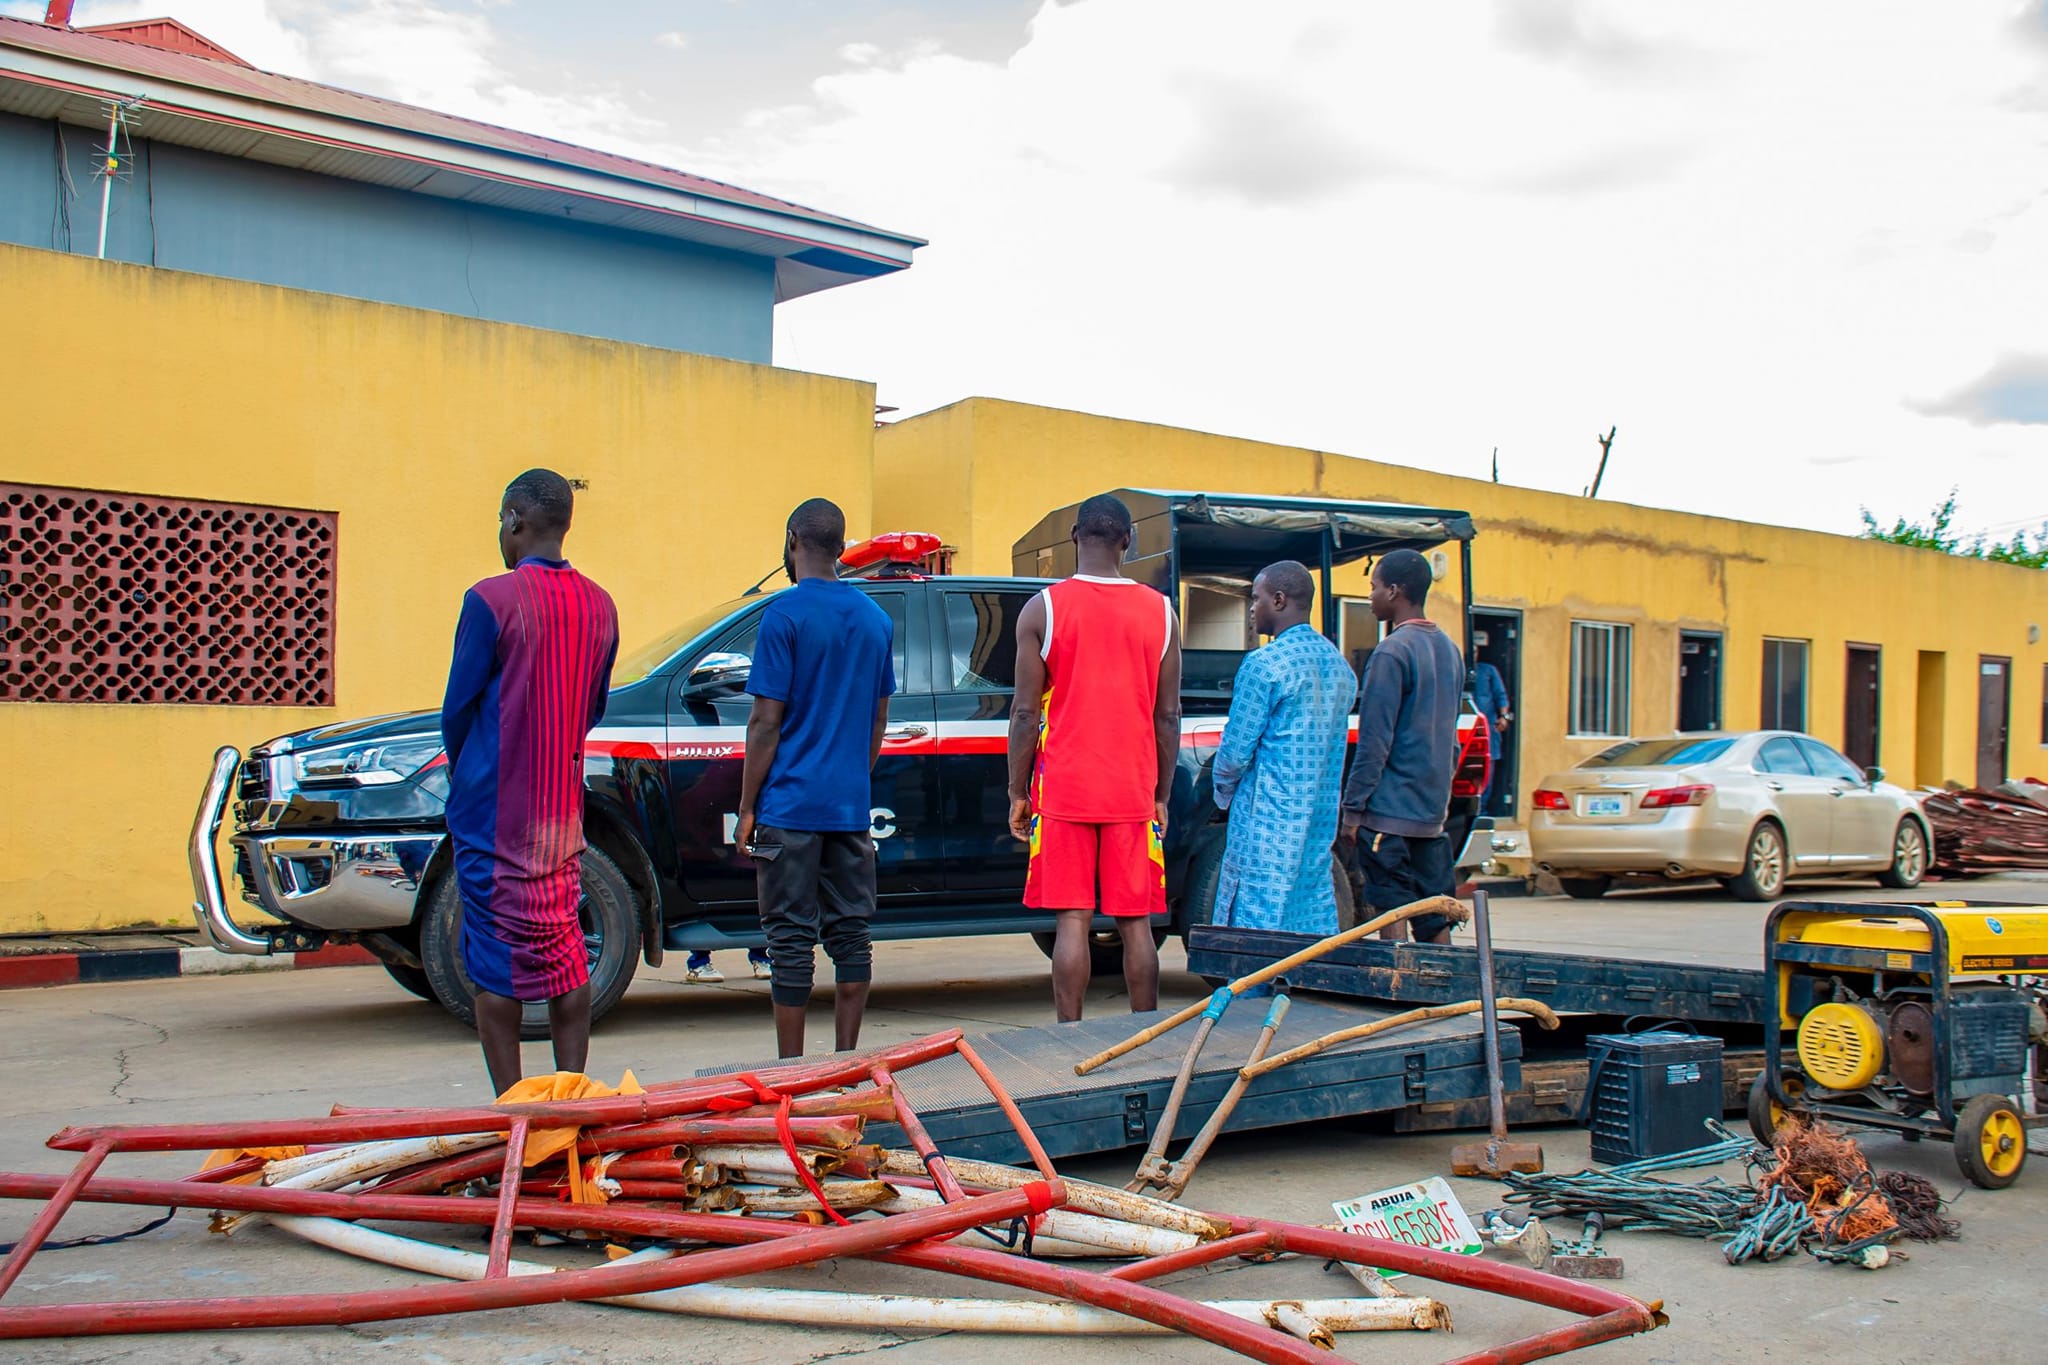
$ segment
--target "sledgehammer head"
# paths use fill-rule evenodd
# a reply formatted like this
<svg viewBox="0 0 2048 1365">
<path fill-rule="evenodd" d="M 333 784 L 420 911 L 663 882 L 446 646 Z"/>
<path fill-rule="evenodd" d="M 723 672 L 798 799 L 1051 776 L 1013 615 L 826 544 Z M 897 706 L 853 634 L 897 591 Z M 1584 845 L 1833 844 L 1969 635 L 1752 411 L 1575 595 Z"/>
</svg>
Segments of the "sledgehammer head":
<svg viewBox="0 0 2048 1365">
<path fill-rule="evenodd" d="M 1481 1177 L 1497 1179 L 1509 1172 L 1534 1173 L 1544 1170 L 1544 1158 L 1539 1144 L 1499 1139 L 1490 1139 L 1483 1142 L 1459 1144 L 1452 1151 L 1452 1174 L 1462 1177 Z"/>
</svg>

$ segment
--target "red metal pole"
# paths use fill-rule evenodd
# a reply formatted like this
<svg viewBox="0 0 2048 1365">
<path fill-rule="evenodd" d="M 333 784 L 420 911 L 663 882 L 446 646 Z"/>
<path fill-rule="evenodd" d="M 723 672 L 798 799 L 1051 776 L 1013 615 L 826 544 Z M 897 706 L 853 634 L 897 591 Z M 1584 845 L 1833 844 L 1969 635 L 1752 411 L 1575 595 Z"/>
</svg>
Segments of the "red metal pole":
<svg viewBox="0 0 2048 1365">
<path fill-rule="evenodd" d="M 365 1292 L 0 1308 L 0 1339 L 214 1330 L 231 1327 L 280 1327 L 338 1325 L 642 1293 L 765 1272 L 841 1257 L 870 1256 L 928 1238 L 950 1236 L 983 1222 L 1002 1222 L 1056 1206 L 1064 1197 L 1057 1184 L 1047 1183 L 904 1214 L 821 1227 L 802 1226 L 766 1245 L 731 1246 L 661 1261 Z M 603 1206 L 555 1206 L 584 1226 L 605 1226 Z M 706 1221 L 728 1225 L 717 1237 L 730 1240 L 744 1220 L 712 1217 Z M 684 1215 L 654 1216 L 659 1221 L 673 1223 Z M 223 1189 L 258 1194 L 244 1186 Z"/>
<path fill-rule="evenodd" d="M 488 1278 L 501 1278 L 508 1274 L 511 1241 L 514 1225 L 514 1214 L 520 1191 L 520 1178 L 528 1129 L 527 1119 L 521 1118 L 512 1125 L 503 1159 L 500 1195 L 492 1230 L 486 1274 Z M 579 1158 L 572 1148 L 567 1157 L 572 1162 Z"/>
<path fill-rule="evenodd" d="M 1118 1312 L 1192 1335 L 1269 1365 L 1320 1365 L 1333 1357 L 1306 1342 L 1155 1287 L 1064 1266 L 1057 1267 L 1004 1253 L 957 1246 L 924 1244 L 880 1255 L 874 1259 L 926 1269 L 939 1270 L 1022 1288 Z"/>
<path fill-rule="evenodd" d="M 339 1142 L 350 1143 L 391 1138 L 506 1131 L 517 1117 L 527 1117 L 537 1127 L 594 1127 L 647 1122 L 704 1112 L 716 1101 L 755 1101 L 754 1087 L 731 1078 L 707 1078 L 702 1089 L 594 1099 L 460 1109 L 353 1112 L 330 1118 L 185 1125 L 145 1125 L 66 1128 L 48 1141 L 50 1148 L 83 1151 L 105 1135 L 116 1152 L 166 1151 Z M 952 1030 L 868 1054 L 762 1071 L 761 1082 L 783 1091 L 813 1091 L 870 1080 L 871 1070 L 895 1065 L 912 1066 L 950 1055 L 960 1031 Z"/>
<path fill-rule="evenodd" d="M 0 1264 L 0 1296 L 4 1296 L 112 1149 L 111 1143 L 101 1142 L 95 1144 L 82 1156 L 9 1254 L 4 1264 Z"/>
<path fill-rule="evenodd" d="M 966 1197 L 958 1181 L 953 1174 L 887 1068 L 876 1066 L 874 1073 L 875 1083 L 892 1095 L 897 1109 L 897 1122 L 935 1180 L 942 1198 L 951 1203 Z"/>
<path fill-rule="evenodd" d="M 1277 1240 L 1272 1234 L 1264 1232 L 1247 1232 L 1119 1266 L 1104 1273 L 1110 1278 L 1134 1282 L 1150 1280 L 1185 1269 L 1212 1263 L 1233 1255 L 1242 1255 L 1277 1249 Z"/>
<path fill-rule="evenodd" d="M 75 0 L 49 0 L 44 19 L 44 24 L 70 28 Z"/>
<path fill-rule="evenodd" d="M 955 1046 L 955 1053 L 974 1070 L 1011 1123 L 1039 1172 L 1048 1179 L 1058 1178 L 1056 1170 L 1020 1109 L 996 1076 L 963 1037 Z"/>
</svg>

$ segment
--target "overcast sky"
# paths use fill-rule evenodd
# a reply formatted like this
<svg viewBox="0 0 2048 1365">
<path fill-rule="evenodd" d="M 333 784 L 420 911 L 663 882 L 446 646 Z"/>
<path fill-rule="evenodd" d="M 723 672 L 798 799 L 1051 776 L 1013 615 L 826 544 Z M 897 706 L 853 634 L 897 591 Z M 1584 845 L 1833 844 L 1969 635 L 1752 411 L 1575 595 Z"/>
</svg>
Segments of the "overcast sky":
<svg viewBox="0 0 2048 1365">
<path fill-rule="evenodd" d="M 1291 443 L 1485 478 L 1496 445 L 1503 481 L 1578 493 L 1593 474 L 1597 433 L 1619 426 L 1603 497 L 1851 532 L 1859 509 L 1920 515 L 1958 485 L 1964 525 L 2002 532 L 2048 519 L 2048 0 L 1410 1 L 1182 0 L 573 0 L 79 0 L 78 24 L 168 12 L 262 66 L 655 159 L 932 239 L 908 273 L 799 300 L 778 309 L 777 363 L 878 381 L 881 401 L 915 413 L 969 395 L 999 396 Z M 40 18 L 43 0 L 0 0 L 0 12 Z"/>
</svg>

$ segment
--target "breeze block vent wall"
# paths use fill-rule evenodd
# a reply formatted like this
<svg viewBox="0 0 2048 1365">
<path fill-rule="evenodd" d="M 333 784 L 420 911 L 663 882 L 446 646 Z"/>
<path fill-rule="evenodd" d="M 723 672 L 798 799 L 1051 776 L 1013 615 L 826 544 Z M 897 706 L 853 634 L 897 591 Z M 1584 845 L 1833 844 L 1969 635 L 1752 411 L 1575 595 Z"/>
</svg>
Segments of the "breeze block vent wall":
<svg viewBox="0 0 2048 1365">
<path fill-rule="evenodd" d="M 334 513 L 0 483 L 0 701 L 332 706 L 337 520 Z"/>
</svg>

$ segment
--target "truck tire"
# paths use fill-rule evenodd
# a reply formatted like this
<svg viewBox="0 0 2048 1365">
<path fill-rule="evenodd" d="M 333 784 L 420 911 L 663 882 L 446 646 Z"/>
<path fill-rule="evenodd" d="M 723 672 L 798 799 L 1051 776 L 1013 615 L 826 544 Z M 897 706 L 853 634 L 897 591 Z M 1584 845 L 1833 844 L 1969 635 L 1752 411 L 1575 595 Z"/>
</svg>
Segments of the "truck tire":
<svg viewBox="0 0 2048 1365">
<path fill-rule="evenodd" d="M 580 908 L 590 962 L 591 1010 L 593 1024 L 615 1006 L 630 984 L 638 964 L 641 929 L 635 894 L 615 863 L 596 847 L 585 847 L 581 861 L 582 899 Z M 420 956 L 435 999 L 467 1026 L 475 1028 L 474 989 L 462 962 L 460 901 L 452 868 L 436 882 L 422 920 Z M 527 1002 L 522 1009 L 521 1038 L 531 1040 L 549 1037 L 546 1002 Z"/>
<path fill-rule="evenodd" d="M 425 1001 L 433 1002 L 437 1000 L 433 987 L 426 972 L 420 968 L 414 968 L 384 961 L 382 965 L 390 977 L 405 990 Z"/>
<path fill-rule="evenodd" d="M 1559 877 L 1560 888 L 1570 897 L 1576 899 L 1599 899 L 1605 896 L 1612 886 L 1612 877 L 1599 875 L 1571 877 Z"/>
<path fill-rule="evenodd" d="M 1120 935 L 1114 930 L 1090 932 L 1089 943 L 1091 976 L 1121 978 L 1123 970 L 1123 950 Z M 1057 935 L 1051 932 L 1033 932 L 1030 937 L 1049 961 L 1053 957 Z M 1162 945 L 1168 936 L 1168 931 L 1155 928 L 1153 934 L 1155 946 Z"/>
</svg>

